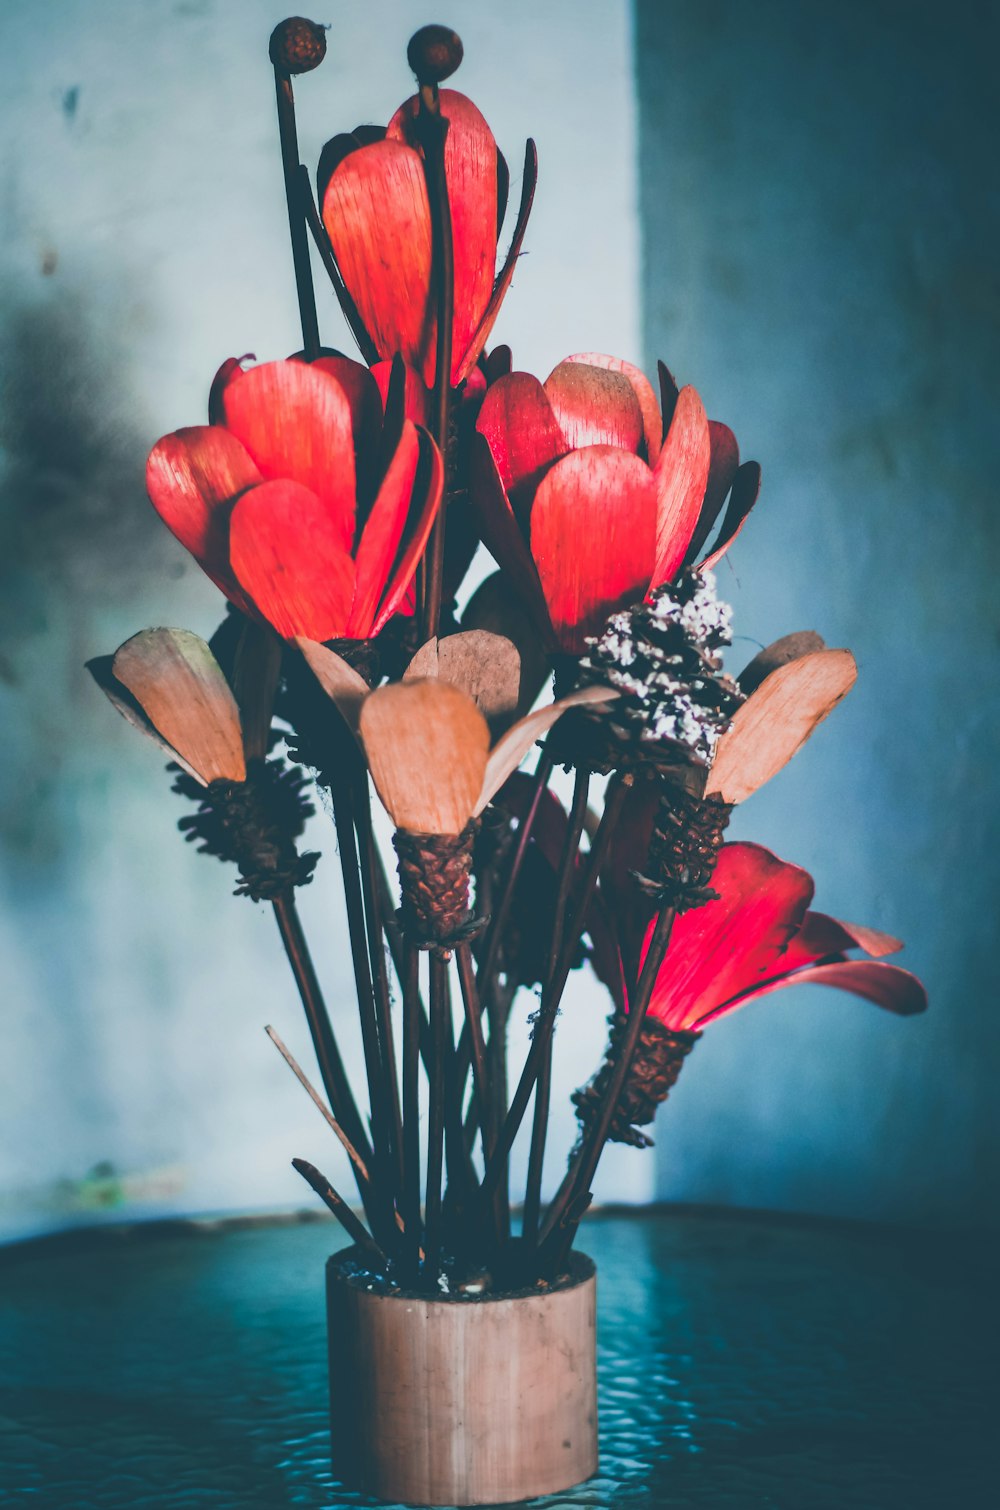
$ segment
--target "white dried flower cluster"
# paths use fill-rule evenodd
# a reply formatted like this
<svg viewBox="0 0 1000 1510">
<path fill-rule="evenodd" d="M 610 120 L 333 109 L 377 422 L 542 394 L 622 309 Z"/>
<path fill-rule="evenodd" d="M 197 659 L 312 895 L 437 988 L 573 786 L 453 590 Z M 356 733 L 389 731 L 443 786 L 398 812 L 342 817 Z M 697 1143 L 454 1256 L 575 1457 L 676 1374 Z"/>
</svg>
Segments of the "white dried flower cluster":
<svg viewBox="0 0 1000 1510">
<path fill-rule="evenodd" d="M 589 641 L 590 652 L 580 663 L 586 679 L 599 679 L 622 693 L 622 701 L 615 705 L 613 718 L 643 743 L 668 741 L 698 761 L 709 762 L 740 698 L 735 685 L 721 673 L 721 658 L 717 652 L 731 640 L 731 607 L 717 597 L 714 574 L 689 571 L 675 584 L 658 588 L 649 601 L 611 616 L 602 634 Z"/>
</svg>

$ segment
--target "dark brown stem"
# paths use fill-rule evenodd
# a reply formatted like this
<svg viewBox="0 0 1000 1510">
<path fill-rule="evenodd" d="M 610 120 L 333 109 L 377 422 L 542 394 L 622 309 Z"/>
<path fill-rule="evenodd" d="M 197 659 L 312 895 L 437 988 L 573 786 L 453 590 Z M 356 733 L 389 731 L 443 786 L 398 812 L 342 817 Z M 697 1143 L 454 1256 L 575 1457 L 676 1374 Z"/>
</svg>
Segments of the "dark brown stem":
<svg viewBox="0 0 1000 1510">
<path fill-rule="evenodd" d="M 470 1039 L 474 1089 L 480 1111 L 484 1150 L 486 1157 L 492 1152 L 497 1132 L 495 1110 L 491 1094 L 487 1058 L 487 1049 L 482 1027 L 482 1012 L 478 997 L 470 945 L 464 942 L 455 950 L 465 1016 L 465 1021 Z"/>
<path fill-rule="evenodd" d="M 371 1167 L 372 1151 L 348 1081 L 302 928 L 293 893 L 275 899 L 273 905 L 274 913 L 304 1009 L 323 1083 L 332 1111 L 366 1164 Z"/>
<path fill-rule="evenodd" d="M 396 1192 L 402 1189 L 402 1121 L 388 976 L 383 940 L 383 918 L 378 878 L 378 860 L 371 818 L 370 796 L 366 772 L 359 770 L 359 787 L 355 808 L 362 872 L 362 885 L 382 1068 L 383 1090 L 387 1103 L 391 1151 L 396 1177 Z"/>
<path fill-rule="evenodd" d="M 436 84 L 421 84 L 419 90 L 420 103 L 415 126 L 422 150 L 431 219 L 433 275 L 437 323 L 435 379 L 432 408 L 432 433 L 443 458 L 447 478 L 454 307 L 454 254 L 452 221 L 445 168 L 445 145 L 449 122 L 441 116 L 439 92 Z M 427 554 L 426 587 L 422 621 L 424 641 L 437 634 L 441 606 L 447 496 L 437 514 Z"/>
<path fill-rule="evenodd" d="M 561 1209 L 551 1208 L 546 1223 L 549 1234 L 543 1249 L 546 1267 L 556 1271 L 563 1264 L 573 1242 L 602 1152 L 606 1143 L 616 1108 L 637 1047 L 655 983 L 667 953 L 675 915 L 674 908 L 665 908 L 659 914 L 634 993 L 629 1003 L 628 1022 L 613 1071 L 607 1083 L 599 1112 L 582 1138 L 579 1150 L 573 1161 L 572 1177 L 562 1190 Z"/>
<path fill-rule="evenodd" d="M 425 1209 L 425 1273 L 430 1284 L 436 1279 L 440 1254 L 444 1139 L 446 1108 L 446 1080 L 448 1069 L 450 1026 L 447 1016 L 447 962 L 435 953 L 430 954 L 430 1014 L 432 1045 L 427 1141 L 427 1163 Z"/>
<path fill-rule="evenodd" d="M 315 1166 L 305 1160 L 294 1158 L 291 1165 L 305 1180 L 347 1231 L 353 1242 L 368 1252 L 384 1272 L 388 1267 L 385 1254 L 347 1204 Z"/>
<path fill-rule="evenodd" d="M 379 1235 L 394 1237 L 392 1214 L 392 1165 L 389 1115 L 382 1073 L 382 1060 L 370 966 L 364 901 L 360 880 L 353 807 L 347 783 L 331 787 L 331 792 L 345 894 L 348 926 L 361 1028 L 372 1125 L 373 1158 L 371 1165 L 375 1195 L 379 1210 Z"/>
<path fill-rule="evenodd" d="M 287 72 L 275 66 L 274 72 L 279 133 L 289 226 L 304 353 L 307 360 L 313 360 L 320 355 L 320 341 L 314 289 L 310 262 L 308 237 L 299 183 L 300 166 L 293 92 L 291 78 Z"/>
<path fill-rule="evenodd" d="M 403 996 L 403 1211 L 405 1234 L 405 1263 L 408 1281 L 415 1284 L 418 1278 L 421 1233 L 419 1069 L 422 1010 L 419 995 L 419 951 L 413 945 L 405 945 L 401 977 Z"/>
<path fill-rule="evenodd" d="M 564 936 L 568 900 L 576 875 L 576 864 L 587 811 L 590 780 L 590 771 L 582 767 L 577 769 L 572 802 L 557 882 L 552 941 L 543 1003 L 556 987 L 556 973 L 561 955 L 569 943 Z M 550 1104 L 553 1043 L 553 1033 L 549 1030 L 541 1055 L 535 1087 L 532 1130 L 521 1236 L 533 1246 L 537 1239 L 545 1145 Z"/>
<path fill-rule="evenodd" d="M 565 934 L 551 989 L 543 1001 L 521 1076 L 492 1158 L 485 1171 L 482 1187 L 483 1195 L 489 1196 L 499 1180 L 531 1097 L 547 1046 L 546 1040 L 552 1033 L 577 942 L 584 930 L 600 872 L 628 788 L 632 780 L 631 775 L 615 776 L 609 787 L 603 815 L 588 856 L 582 884 L 574 908 L 571 923 Z"/>
</svg>

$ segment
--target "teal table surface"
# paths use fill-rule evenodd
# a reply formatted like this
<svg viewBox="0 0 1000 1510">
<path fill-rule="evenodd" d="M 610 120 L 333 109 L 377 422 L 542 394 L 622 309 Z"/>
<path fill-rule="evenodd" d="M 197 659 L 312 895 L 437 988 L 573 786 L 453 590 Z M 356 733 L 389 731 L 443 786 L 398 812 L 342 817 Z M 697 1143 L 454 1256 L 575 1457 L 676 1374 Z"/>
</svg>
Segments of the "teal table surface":
<svg viewBox="0 0 1000 1510">
<path fill-rule="evenodd" d="M 597 1216 L 584 1226 L 581 1245 L 599 1264 L 600 1476 L 574 1491 L 535 1504 L 568 1507 L 710 1507 L 714 1510 L 910 1510 L 972 1510 L 1000 1504 L 997 1439 L 997 1247 L 977 1240 L 716 1213 L 653 1211 L 634 1216 Z M 269 1225 L 155 1226 L 0 1251 L 0 1505 L 84 1510 L 360 1506 L 372 1503 L 340 1487 L 328 1458 L 323 1264 L 340 1239 L 333 1225 L 320 1221 Z"/>
</svg>

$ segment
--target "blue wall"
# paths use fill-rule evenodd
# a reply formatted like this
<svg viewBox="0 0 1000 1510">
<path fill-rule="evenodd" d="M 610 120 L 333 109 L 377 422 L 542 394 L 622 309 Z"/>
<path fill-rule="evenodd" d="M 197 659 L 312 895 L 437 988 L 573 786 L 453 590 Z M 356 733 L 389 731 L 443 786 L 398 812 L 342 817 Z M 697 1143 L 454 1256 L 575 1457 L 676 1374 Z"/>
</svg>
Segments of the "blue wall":
<svg viewBox="0 0 1000 1510">
<path fill-rule="evenodd" d="M 998 833 L 996 815 L 1000 425 L 998 368 L 997 7 L 986 4 L 843 0 L 836 7 L 785 0 L 638 0 L 636 26 L 647 365 L 661 355 L 764 466 L 759 510 L 718 577 L 736 612 L 741 664 L 759 643 L 807 626 L 857 653 L 859 685 L 794 765 L 736 815 L 734 835 L 762 841 L 814 873 L 821 909 L 896 932 L 909 942 L 901 962 L 923 976 L 932 997 L 927 1017 L 899 1022 L 852 998 L 814 988 L 780 994 L 709 1030 L 659 1123 L 659 1189 L 663 1195 L 903 1219 L 977 1221 L 997 1218 L 1000 1013 L 997 998 Z"/>
</svg>

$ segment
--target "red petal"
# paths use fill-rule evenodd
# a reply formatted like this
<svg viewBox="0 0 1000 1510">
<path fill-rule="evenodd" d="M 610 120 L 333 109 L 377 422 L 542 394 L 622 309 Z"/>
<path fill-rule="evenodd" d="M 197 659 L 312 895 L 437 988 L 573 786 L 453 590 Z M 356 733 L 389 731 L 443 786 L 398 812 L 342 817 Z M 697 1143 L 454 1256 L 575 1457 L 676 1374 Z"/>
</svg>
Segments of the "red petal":
<svg viewBox="0 0 1000 1510">
<path fill-rule="evenodd" d="M 813 881 L 806 871 L 783 861 L 760 845 L 733 842 L 722 847 L 711 884 L 720 898 L 680 915 L 675 923 L 667 956 L 654 988 L 650 1011 L 671 1029 L 678 1030 L 706 1020 L 724 1004 L 755 990 L 763 977 L 774 975 L 789 943 L 801 925 L 813 893 Z"/>
<path fill-rule="evenodd" d="M 816 984 L 834 987 L 862 997 L 887 1010 L 900 1015 L 914 1015 L 926 1010 L 928 1004 L 926 990 L 918 978 L 911 973 L 898 967 L 878 962 L 849 960 L 810 967 L 774 978 L 718 1009 L 697 1023 L 699 1030 L 715 1018 L 736 1009 L 749 1000 L 788 986 L 810 984 Z"/>
<path fill-rule="evenodd" d="M 683 561 L 700 512 L 709 473 L 710 447 L 708 423 L 701 400 L 694 388 L 688 385 L 679 394 L 673 416 L 656 465 L 657 495 L 656 563 L 651 582 L 653 587 L 672 580 Z"/>
<path fill-rule="evenodd" d="M 526 523 L 532 497 L 542 476 L 552 463 L 569 450 L 544 388 L 534 375 L 518 372 L 500 379 L 489 388 L 479 412 L 476 429 L 487 439 L 501 480 L 519 517 Z"/>
<path fill-rule="evenodd" d="M 355 587 L 355 566 L 324 501 L 296 481 L 278 480 L 264 483 L 244 494 L 233 508 L 230 527 L 230 555 L 234 572 L 262 615 L 286 639 L 302 636 L 320 642 L 345 635 Z"/>
<path fill-rule="evenodd" d="M 537 154 L 534 142 L 530 138 L 526 145 L 522 184 L 522 191 L 517 222 L 504 264 L 496 279 L 488 305 L 466 355 L 462 370 L 466 371 L 480 356 L 496 321 L 503 300 L 512 282 L 530 215 L 537 179 Z"/>
<path fill-rule="evenodd" d="M 622 374 L 576 362 L 563 362 L 556 367 L 544 384 L 544 389 L 569 448 L 580 448 L 587 445 L 605 444 L 638 454 L 643 441 L 643 416 L 636 396 L 629 382 Z"/>
<path fill-rule="evenodd" d="M 732 486 L 739 464 L 739 448 L 732 431 L 725 425 L 717 421 L 709 420 L 710 463 L 705 495 L 699 514 L 697 524 L 686 552 L 685 561 L 691 562 L 695 560 L 709 537 Z"/>
<path fill-rule="evenodd" d="M 643 425 L 644 456 L 651 466 L 655 466 L 662 443 L 663 424 L 657 399 L 651 384 L 639 368 L 622 359 L 598 353 L 589 352 L 572 355 L 564 360 L 571 363 L 580 363 L 618 373 L 624 376 L 631 386 L 640 407 Z"/>
<path fill-rule="evenodd" d="M 353 638 L 369 638 L 379 604 L 387 588 L 410 508 L 420 449 L 417 430 L 408 419 L 404 424 L 399 441 L 363 530 L 356 555 L 356 582 L 354 600 L 347 632 Z"/>
<path fill-rule="evenodd" d="M 147 463 L 146 480 L 150 501 L 168 528 L 235 604 L 247 611 L 249 606 L 234 579 L 229 564 L 229 518 L 233 501 L 248 488 L 262 481 L 260 472 L 240 442 L 226 430 L 217 426 L 188 427 L 163 437 L 152 450 Z"/>
<path fill-rule="evenodd" d="M 495 347 L 483 358 L 487 383 L 492 384 L 513 371 L 512 351 L 510 346 L 503 344 Z"/>
<path fill-rule="evenodd" d="M 330 524 L 346 551 L 353 546 L 356 496 L 351 404 L 339 381 L 313 364 L 289 360 L 264 364 L 248 371 L 224 390 L 223 403 L 227 428 L 244 444 L 266 481 L 291 480 L 314 493 L 326 507 Z"/>
<path fill-rule="evenodd" d="M 429 420 L 431 394 L 418 374 L 412 367 L 404 366 L 404 416 L 416 425 L 427 427 Z M 371 372 L 380 393 L 383 411 L 387 409 L 393 366 L 393 360 L 383 360 L 373 365 Z"/>
<path fill-rule="evenodd" d="M 506 494 L 491 451 L 485 437 L 476 434 L 472 440 L 470 460 L 470 499 L 477 514 L 482 541 L 532 615 L 548 647 L 553 643 L 552 628 L 534 561 Z"/>
<path fill-rule="evenodd" d="M 320 357 L 311 363 L 313 369 L 327 373 L 336 380 L 346 396 L 350 410 L 359 503 L 364 509 L 374 492 L 376 483 L 374 468 L 377 457 L 377 441 L 381 429 L 383 402 L 376 379 L 365 365 L 341 355 Z"/>
<path fill-rule="evenodd" d="M 664 430 L 668 430 L 672 421 L 680 389 L 671 371 L 662 361 L 658 361 L 657 366 L 662 422 Z"/>
<path fill-rule="evenodd" d="M 344 282 L 380 356 L 390 358 L 397 352 L 420 373 L 429 387 L 434 381 L 434 331 L 429 309 L 432 239 L 423 163 L 416 151 L 398 140 L 385 140 L 357 150 L 338 165 L 331 178 L 323 200 L 322 215 Z"/>
<path fill-rule="evenodd" d="M 758 463 L 751 461 L 743 464 L 738 470 L 734 481 L 729 505 L 714 548 L 701 564 L 702 568 L 712 568 L 725 553 L 744 525 L 759 496 L 761 481 L 761 470 Z"/>
<path fill-rule="evenodd" d="M 216 373 L 211 384 L 208 403 L 208 422 L 213 425 L 224 425 L 224 416 L 222 402 L 224 393 L 229 384 L 242 376 L 245 370 L 244 363 L 251 363 L 256 359 L 250 352 L 239 358 L 230 358 L 223 362 Z"/>
<path fill-rule="evenodd" d="M 820 960 L 843 954 L 857 946 L 873 957 L 895 953 L 903 948 L 903 942 L 890 935 L 861 925 L 843 923 L 825 914 L 811 911 L 806 914 L 802 927 L 790 944 L 782 960 L 782 972 L 793 970 Z"/>
<path fill-rule="evenodd" d="M 645 463 L 632 454 L 605 446 L 590 446 L 570 453 L 551 468 L 538 487 L 531 513 L 531 548 L 552 622 L 562 649 L 575 655 L 583 652 L 587 636 L 600 632 L 609 614 L 641 598 L 648 588 L 655 543 L 657 496 L 654 475 Z"/>
<path fill-rule="evenodd" d="M 440 92 L 441 115 L 450 122 L 445 142 L 445 168 L 451 213 L 455 271 L 452 385 L 457 385 L 477 358 L 482 345 L 473 353 L 472 344 L 491 300 L 495 274 L 497 235 L 497 147 L 492 132 L 476 106 L 461 93 L 447 89 Z M 387 140 L 414 143 L 413 121 L 419 106 L 415 95 L 400 108 L 387 127 Z M 428 322 L 425 377 L 429 387 L 434 383 L 434 320 Z"/>
<path fill-rule="evenodd" d="M 412 491 L 412 501 L 400 554 L 371 630 L 372 635 L 378 634 L 396 611 L 413 611 L 411 588 L 414 575 L 429 538 L 437 512 L 442 502 L 444 482 L 443 462 L 439 451 L 426 431 L 417 430 L 420 447 L 419 467 Z"/>
<path fill-rule="evenodd" d="M 648 864 L 650 842 L 655 819 L 660 803 L 659 786 L 649 782 L 638 782 L 629 790 L 613 833 L 607 859 L 602 869 L 600 881 L 619 941 L 624 965 L 629 978 L 635 978 L 642 943 L 654 906 L 640 892 L 633 878 L 633 872 L 644 873 Z"/>
</svg>

